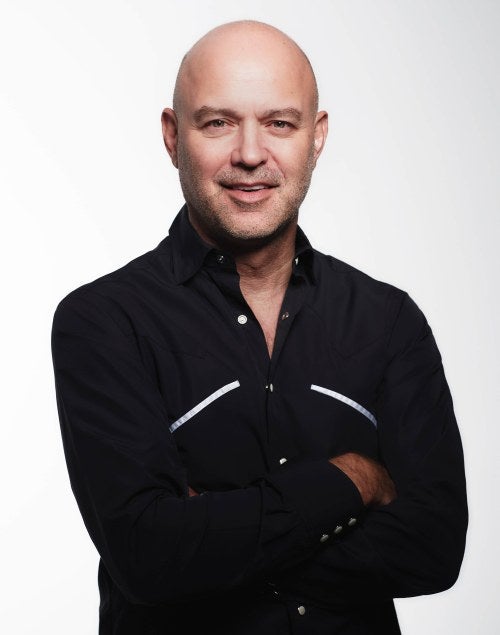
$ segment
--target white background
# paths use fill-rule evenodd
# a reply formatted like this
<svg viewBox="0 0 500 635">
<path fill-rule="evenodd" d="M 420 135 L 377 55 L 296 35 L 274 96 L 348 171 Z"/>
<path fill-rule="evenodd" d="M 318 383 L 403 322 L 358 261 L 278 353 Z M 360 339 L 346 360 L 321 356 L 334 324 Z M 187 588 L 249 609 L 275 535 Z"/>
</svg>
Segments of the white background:
<svg viewBox="0 0 500 635">
<path fill-rule="evenodd" d="M 498 293 L 500 97 L 499 66 L 500 2 L 484 0 L 411 0 L 254 1 L 243 11 L 236 1 L 58 0 L 0 1 L 0 161 L 1 257 L 2 417 L 0 432 L 0 576 L 0 631 L 7 634 L 85 635 L 97 632 L 97 555 L 85 531 L 71 492 L 64 461 L 55 403 L 49 341 L 52 314 L 58 301 L 73 288 L 118 267 L 161 241 L 182 201 L 177 176 L 164 151 L 159 126 L 161 108 L 169 104 L 176 70 L 184 51 L 209 28 L 229 20 L 247 18 L 269 21 L 294 37 L 309 55 L 318 76 L 322 107 L 330 110 L 331 133 L 300 220 L 315 246 L 408 291 L 426 313 L 442 353 L 465 445 L 471 518 L 467 551 L 460 579 L 452 590 L 436 596 L 396 601 L 404 635 L 498 633 L 499 533 L 498 488 L 499 398 Z"/>
</svg>

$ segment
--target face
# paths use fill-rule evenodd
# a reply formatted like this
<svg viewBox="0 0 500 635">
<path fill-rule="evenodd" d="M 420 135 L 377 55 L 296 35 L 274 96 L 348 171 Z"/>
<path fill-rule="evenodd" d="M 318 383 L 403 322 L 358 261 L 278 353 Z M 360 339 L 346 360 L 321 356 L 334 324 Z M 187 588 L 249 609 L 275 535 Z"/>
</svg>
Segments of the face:
<svg viewBox="0 0 500 635">
<path fill-rule="evenodd" d="M 226 43 L 211 48 L 191 63 L 182 78 L 180 106 L 175 113 L 167 108 L 163 116 L 165 142 L 179 175 L 191 222 L 202 238 L 214 245 L 237 248 L 254 247 L 269 243 L 295 224 L 300 206 L 308 189 L 312 173 L 326 136 L 326 112 L 315 112 L 314 89 L 309 70 L 297 52 L 280 43 L 253 45 L 246 51 L 239 40 L 239 47 Z"/>
</svg>

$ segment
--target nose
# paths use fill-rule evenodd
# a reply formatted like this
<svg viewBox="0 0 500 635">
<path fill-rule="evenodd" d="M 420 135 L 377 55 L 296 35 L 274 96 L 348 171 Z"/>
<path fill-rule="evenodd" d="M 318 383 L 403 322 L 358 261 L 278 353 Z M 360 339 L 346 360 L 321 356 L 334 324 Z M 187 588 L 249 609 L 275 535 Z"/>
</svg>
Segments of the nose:
<svg viewBox="0 0 500 635">
<path fill-rule="evenodd" d="M 233 165 L 238 165 L 249 169 L 253 169 L 266 162 L 268 157 L 268 153 L 262 137 L 259 124 L 249 122 L 241 125 L 236 138 L 236 143 L 231 155 L 231 161 Z"/>
</svg>

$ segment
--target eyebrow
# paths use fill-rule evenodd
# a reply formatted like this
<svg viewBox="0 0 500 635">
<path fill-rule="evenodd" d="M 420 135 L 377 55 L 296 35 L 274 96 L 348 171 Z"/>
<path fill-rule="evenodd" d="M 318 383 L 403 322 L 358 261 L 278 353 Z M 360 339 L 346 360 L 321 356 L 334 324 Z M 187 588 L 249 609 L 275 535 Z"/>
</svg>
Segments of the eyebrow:
<svg viewBox="0 0 500 635">
<path fill-rule="evenodd" d="M 281 109 L 275 109 L 269 110 L 264 113 L 263 118 L 268 119 L 278 119 L 276 120 L 291 118 L 296 120 L 299 124 L 302 120 L 302 113 L 297 109 L 293 107 L 288 107 Z"/>
<path fill-rule="evenodd" d="M 204 105 L 195 111 L 193 116 L 195 123 L 200 123 L 207 118 L 212 117 L 220 117 L 239 118 L 239 114 L 234 110 L 226 108 L 218 108 L 206 105 Z M 291 118 L 300 123 L 303 118 L 302 113 L 297 109 L 293 107 L 288 107 L 284 108 L 266 110 L 262 115 L 261 119 L 284 119 Z"/>
<path fill-rule="evenodd" d="M 195 111 L 193 117 L 196 123 L 200 123 L 205 119 L 209 117 L 230 117 L 234 118 L 238 116 L 235 110 L 224 108 L 217 108 L 205 105 Z"/>
</svg>

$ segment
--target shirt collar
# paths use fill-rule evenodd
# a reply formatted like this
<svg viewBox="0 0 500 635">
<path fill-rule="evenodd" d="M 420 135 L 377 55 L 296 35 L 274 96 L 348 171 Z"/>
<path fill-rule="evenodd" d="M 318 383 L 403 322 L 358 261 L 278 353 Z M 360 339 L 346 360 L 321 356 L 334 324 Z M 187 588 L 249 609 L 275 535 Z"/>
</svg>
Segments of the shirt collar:
<svg viewBox="0 0 500 635">
<path fill-rule="evenodd" d="M 172 247 L 173 267 L 174 278 L 177 284 L 181 284 L 185 282 L 190 278 L 201 268 L 206 257 L 213 249 L 211 246 L 204 242 L 194 229 L 189 221 L 187 209 L 187 205 L 184 205 L 174 220 L 170 228 L 169 233 Z"/>
<path fill-rule="evenodd" d="M 222 255 L 232 260 L 230 256 L 223 254 L 202 240 L 191 224 L 188 217 L 187 206 L 184 205 L 174 220 L 169 231 L 172 249 L 172 261 L 174 278 L 177 284 L 183 284 L 200 270 L 209 254 L 213 258 Z M 293 274 L 301 275 L 302 271 L 313 283 L 314 279 L 312 262 L 313 258 L 313 248 L 301 228 L 297 226 L 296 243 Z"/>
</svg>

